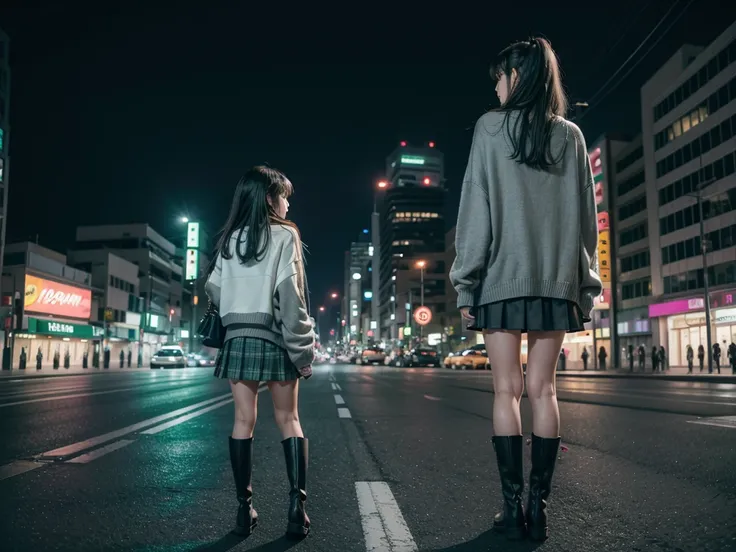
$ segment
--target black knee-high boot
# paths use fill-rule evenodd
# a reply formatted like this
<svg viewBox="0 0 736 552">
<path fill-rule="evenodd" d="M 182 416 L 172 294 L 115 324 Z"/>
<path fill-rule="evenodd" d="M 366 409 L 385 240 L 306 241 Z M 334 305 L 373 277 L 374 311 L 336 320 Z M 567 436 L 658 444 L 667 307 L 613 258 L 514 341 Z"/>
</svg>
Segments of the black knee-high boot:
<svg viewBox="0 0 736 552">
<path fill-rule="evenodd" d="M 551 489 L 551 484 L 561 438 L 542 438 L 532 434 L 532 467 L 530 472 L 528 505 L 526 515 L 530 539 L 541 541 L 548 537 L 547 517 L 546 510 L 547 502 Z"/>
<path fill-rule="evenodd" d="M 523 456 L 523 435 L 515 436 L 494 436 L 492 441 L 496 454 L 501 483 L 504 502 L 503 511 L 497 514 L 494 519 L 494 529 L 505 534 L 509 540 L 518 540 L 523 538 L 525 533 L 525 520 L 522 502 L 522 495 L 524 487 Z"/>
<path fill-rule="evenodd" d="M 307 496 L 306 487 L 308 452 L 308 442 L 306 438 L 292 437 L 282 441 L 286 463 L 287 473 L 290 486 L 290 501 L 288 513 L 287 535 L 298 538 L 304 538 L 310 531 L 310 521 L 305 510 L 305 504 Z"/>
<path fill-rule="evenodd" d="M 232 533 L 246 536 L 250 535 L 258 522 L 258 515 L 252 504 L 252 487 L 251 483 L 252 469 L 253 438 L 247 439 L 234 439 L 230 436 L 229 443 L 230 457 L 236 488 L 237 497 L 239 504 L 236 521 L 236 526 Z"/>
</svg>

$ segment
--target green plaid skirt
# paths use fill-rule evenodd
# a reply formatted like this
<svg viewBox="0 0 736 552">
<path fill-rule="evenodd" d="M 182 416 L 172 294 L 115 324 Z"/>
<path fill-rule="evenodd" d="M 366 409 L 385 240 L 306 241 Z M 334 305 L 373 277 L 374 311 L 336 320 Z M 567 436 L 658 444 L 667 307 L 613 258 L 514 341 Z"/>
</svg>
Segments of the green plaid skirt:
<svg viewBox="0 0 736 552">
<path fill-rule="evenodd" d="M 290 360 L 286 351 L 274 343 L 263 339 L 252 337 L 236 337 L 225 342 L 216 359 L 214 376 L 225 379 L 251 381 L 286 381 L 299 379 L 300 374 L 295 366 Z"/>
</svg>

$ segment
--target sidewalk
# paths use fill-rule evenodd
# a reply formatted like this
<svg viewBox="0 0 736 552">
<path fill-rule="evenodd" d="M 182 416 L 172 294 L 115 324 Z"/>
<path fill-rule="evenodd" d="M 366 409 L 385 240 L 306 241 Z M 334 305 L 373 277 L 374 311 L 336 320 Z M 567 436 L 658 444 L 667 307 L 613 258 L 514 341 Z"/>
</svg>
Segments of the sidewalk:
<svg viewBox="0 0 736 552">
<path fill-rule="evenodd" d="M 97 368 L 89 368 L 85 369 L 80 366 L 71 367 L 67 369 L 62 367 L 55 369 L 51 367 L 44 367 L 40 370 L 36 370 L 35 366 L 21 370 L 15 368 L 12 370 L 0 370 L 0 380 L 8 378 L 45 378 L 78 375 L 100 374 L 113 373 L 123 373 L 141 371 L 150 371 L 149 367 L 138 368 L 134 367 L 121 369 L 118 364 L 107 369 Z"/>
<path fill-rule="evenodd" d="M 731 367 L 722 365 L 720 375 L 714 370 L 714 374 L 708 374 L 707 368 L 701 373 L 696 366 L 692 374 L 687 374 L 687 367 L 682 367 L 678 366 L 672 367 L 665 372 L 652 373 L 651 368 L 644 372 L 638 370 L 636 365 L 633 372 L 630 372 L 628 368 L 620 369 L 613 369 L 604 371 L 596 370 L 573 370 L 557 371 L 557 377 L 576 377 L 622 379 L 626 378 L 631 379 L 659 379 L 671 381 L 682 381 L 728 383 L 736 383 L 736 375 L 732 374 Z"/>
</svg>

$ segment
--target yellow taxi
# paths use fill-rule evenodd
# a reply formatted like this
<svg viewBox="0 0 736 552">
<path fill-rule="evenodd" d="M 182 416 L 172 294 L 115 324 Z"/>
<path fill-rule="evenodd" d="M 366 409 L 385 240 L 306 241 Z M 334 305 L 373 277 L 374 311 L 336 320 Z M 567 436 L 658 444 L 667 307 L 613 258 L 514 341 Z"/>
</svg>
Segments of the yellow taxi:
<svg viewBox="0 0 736 552">
<path fill-rule="evenodd" d="M 443 363 L 445 368 L 466 370 L 464 369 L 490 369 L 490 365 L 484 344 L 480 344 L 464 350 L 450 354 L 445 358 Z"/>
</svg>

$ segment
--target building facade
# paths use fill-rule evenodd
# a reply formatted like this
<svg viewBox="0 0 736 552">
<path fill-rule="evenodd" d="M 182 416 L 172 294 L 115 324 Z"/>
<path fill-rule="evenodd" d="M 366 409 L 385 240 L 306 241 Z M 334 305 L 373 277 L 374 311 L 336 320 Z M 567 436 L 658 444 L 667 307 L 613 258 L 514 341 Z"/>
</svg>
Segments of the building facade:
<svg viewBox="0 0 736 552">
<path fill-rule="evenodd" d="M 111 361 L 115 366 L 119 363 L 122 353 L 125 365 L 137 366 L 140 359 L 141 364 L 150 357 L 150 351 L 143 351 L 140 346 L 140 331 L 143 302 L 140 297 L 140 283 L 138 266 L 106 250 L 72 250 L 68 255 L 69 264 L 79 269 L 91 274 L 93 293 L 97 307 L 91 314 L 91 320 L 102 325 L 105 330 L 104 339 L 104 349 L 110 352 Z"/>
<path fill-rule="evenodd" d="M 6 237 L 8 194 L 10 174 L 9 152 L 10 134 L 10 128 L 9 117 L 11 84 L 10 80 L 11 74 L 9 64 L 10 42 L 8 37 L 0 28 L 0 273 L 2 273 L 2 262 Z"/>
<path fill-rule="evenodd" d="M 706 274 L 710 288 L 711 324 L 712 341 L 723 347 L 736 339 L 736 211 L 736 22 L 705 48 L 684 46 L 642 87 L 642 138 L 646 183 L 646 201 L 648 213 L 648 250 L 651 266 L 651 301 L 648 307 L 654 345 L 665 346 L 670 365 L 686 365 L 686 347 L 706 346 L 705 298 L 704 291 Z M 704 271 L 703 250 L 707 267 Z"/>
<path fill-rule="evenodd" d="M 21 357 L 25 358 L 25 369 L 35 369 L 38 359 L 41 368 L 61 368 L 75 366 L 83 366 L 86 360 L 91 367 L 95 356 L 99 362 L 103 336 L 103 327 L 92 322 L 92 315 L 98 306 L 93 299 L 92 281 L 91 274 L 70 266 L 67 262 L 66 256 L 33 243 L 8 244 L 5 250 L 3 277 L 3 303 L 12 307 L 12 315 L 8 326 L 9 338 L 8 345 L 12 368 L 21 368 Z"/>
<path fill-rule="evenodd" d="M 181 332 L 181 323 L 184 287 L 184 269 L 176 263 L 176 247 L 145 223 L 124 225 L 83 226 L 77 228 L 75 250 L 80 252 L 100 250 L 110 252 L 138 266 L 138 275 L 142 308 L 141 327 L 143 331 L 141 348 L 143 352 L 145 365 L 151 352 L 155 352 L 162 344 L 173 343 L 185 345 Z"/>
<path fill-rule="evenodd" d="M 406 142 L 402 142 L 388 157 L 386 164 L 387 188 L 383 194 L 379 205 L 380 239 L 378 247 L 380 274 L 378 295 L 379 299 L 380 337 L 391 339 L 399 339 L 399 327 L 397 316 L 407 299 L 401 297 L 396 283 L 398 270 L 406 270 L 406 266 L 426 255 L 444 252 L 446 227 L 444 217 L 446 190 L 444 184 L 444 161 L 442 153 L 431 142 L 425 147 L 411 147 Z"/>
</svg>

